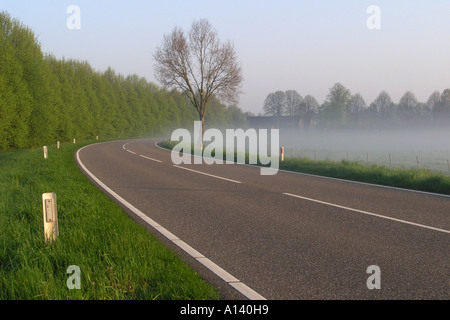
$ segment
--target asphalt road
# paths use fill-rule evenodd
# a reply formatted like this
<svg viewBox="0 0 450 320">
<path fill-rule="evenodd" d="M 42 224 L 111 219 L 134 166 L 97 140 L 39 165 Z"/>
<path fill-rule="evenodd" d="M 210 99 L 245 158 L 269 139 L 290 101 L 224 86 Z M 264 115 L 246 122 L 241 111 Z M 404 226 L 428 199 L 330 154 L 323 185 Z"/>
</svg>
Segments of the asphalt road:
<svg viewBox="0 0 450 320">
<path fill-rule="evenodd" d="M 225 298 L 263 298 L 277 300 L 334 299 L 450 299 L 449 283 L 450 197 L 441 196 L 280 171 L 274 176 L 261 176 L 259 168 L 246 165 L 209 165 L 203 164 L 174 166 L 168 151 L 155 146 L 155 140 L 143 139 L 94 144 L 81 149 L 78 154 L 81 164 L 108 189 L 148 217 L 157 227 L 148 227 L 150 231 L 176 251 L 208 280 L 216 284 Z M 380 273 L 366 270 L 371 266 L 378 266 Z M 368 282 L 380 288 L 368 289 Z M 136 220 L 146 224 L 145 219 L 135 216 Z M 131 209 L 123 207 L 132 215 Z M 188 249 L 178 250 L 187 245 Z"/>
</svg>

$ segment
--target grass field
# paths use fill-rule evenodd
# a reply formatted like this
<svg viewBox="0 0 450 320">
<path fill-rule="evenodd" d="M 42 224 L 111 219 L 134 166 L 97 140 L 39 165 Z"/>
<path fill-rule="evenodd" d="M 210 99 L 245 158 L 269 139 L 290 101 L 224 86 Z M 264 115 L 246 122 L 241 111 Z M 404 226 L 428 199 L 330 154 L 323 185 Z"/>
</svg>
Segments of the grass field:
<svg viewBox="0 0 450 320">
<path fill-rule="evenodd" d="M 426 169 L 434 173 L 450 175 L 450 143 L 447 138 L 450 134 L 449 129 L 417 128 L 413 130 L 404 129 L 384 131 L 356 131 L 344 132 L 334 131 L 330 132 L 310 131 L 303 132 L 287 131 L 280 130 L 280 145 L 285 147 L 286 156 L 290 157 L 305 158 L 313 160 L 328 160 L 338 162 L 346 160 L 367 165 L 374 164 L 391 168 L 406 169 Z"/>
<path fill-rule="evenodd" d="M 410 169 L 392 168 L 376 164 L 368 165 L 363 164 L 357 161 L 349 161 L 345 160 L 339 161 L 324 161 L 326 160 L 317 161 L 304 158 L 286 158 L 285 162 L 280 164 L 281 169 L 336 178 L 382 185 L 393 187 L 450 195 L 450 176 L 438 173 L 434 173 L 427 169 Z"/>
<path fill-rule="evenodd" d="M 313 160 L 322 160 L 338 162 L 345 160 L 353 162 L 358 162 L 365 165 L 379 165 L 392 168 L 405 169 L 415 169 L 419 168 L 428 170 L 434 173 L 438 173 L 446 175 L 450 175 L 450 165 L 448 161 L 450 158 L 450 153 L 448 152 L 434 150 L 421 152 L 409 150 L 398 150 L 390 152 L 385 151 L 373 150 L 369 152 L 358 150 L 328 149 L 295 147 L 297 148 L 285 148 L 285 153 L 287 157 L 303 158 Z"/>
<path fill-rule="evenodd" d="M 162 299 L 166 300 L 179 299 L 219 299 L 217 290 L 207 283 L 178 257 L 159 242 L 143 227 L 130 218 L 93 185 L 79 170 L 74 160 L 74 152 L 85 144 L 69 144 L 62 144 L 58 151 L 55 146 L 49 148 L 49 158 L 44 160 L 42 148 L 4 152 L 0 152 L 0 299 L 57 299 Z M 52 243 L 45 243 L 43 231 L 42 193 L 55 192 L 57 196 L 59 231 L 59 238 Z M 79 266 L 81 273 L 81 289 L 69 290 L 66 283 L 71 274 L 67 274 L 67 268 L 72 265 Z"/>
</svg>

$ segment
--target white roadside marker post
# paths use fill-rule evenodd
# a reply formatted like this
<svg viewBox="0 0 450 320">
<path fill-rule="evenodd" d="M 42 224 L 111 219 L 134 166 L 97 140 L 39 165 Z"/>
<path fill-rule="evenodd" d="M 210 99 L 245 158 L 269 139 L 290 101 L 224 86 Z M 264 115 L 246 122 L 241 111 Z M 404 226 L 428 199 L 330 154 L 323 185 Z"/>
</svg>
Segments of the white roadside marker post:
<svg viewBox="0 0 450 320">
<path fill-rule="evenodd" d="M 47 159 L 48 157 L 48 151 L 47 146 L 43 146 L 43 149 L 44 159 Z"/>
<path fill-rule="evenodd" d="M 56 202 L 56 193 L 42 193 L 43 212 L 44 232 L 45 241 L 48 242 L 55 240 L 59 233 L 58 230 L 57 207 Z"/>
</svg>

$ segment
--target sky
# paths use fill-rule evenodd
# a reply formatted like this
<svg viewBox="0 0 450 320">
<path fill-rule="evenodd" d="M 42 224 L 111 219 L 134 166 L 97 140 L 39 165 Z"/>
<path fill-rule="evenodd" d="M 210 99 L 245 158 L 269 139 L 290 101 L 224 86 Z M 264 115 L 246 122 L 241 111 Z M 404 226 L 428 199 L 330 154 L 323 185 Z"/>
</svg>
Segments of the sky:
<svg viewBox="0 0 450 320">
<path fill-rule="evenodd" d="M 330 88 L 339 81 L 353 93 L 360 93 L 369 105 L 383 89 L 388 92 L 394 102 L 398 102 L 406 91 L 412 91 L 420 102 L 426 102 L 433 92 L 450 88 L 450 0 L 384 0 L 307 0 L 243 0 L 237 1 L 189 0 L 83 0 L 0 0 L 0 11 L 6 11 L 34 31 L 44 53 L 49 53 L 59 58 L 75 59 L 88 62 L 96 71 L 103 71 L 110 67 L 118 73 L 125 75 L 136 74 L 158 84 L 154 76 L 154 52 L 161 45 L 163 37 L 177 27 L 187 31 L 195 20 L 207 18 L 216 30 L 221 40 L 233 42 L 244 77 L 239 105 L 244 112 L 261 113 L 265 98 L 269 93 L 279 90 L 296 90 L 303 96 L 311 94 L 321 103 L 325 100 Z M 80 10 L 79 29 L 68 28 L 67 21 L 74 14 L 66 9 L 75 4 Z M 378 14 L 368 8 L 374 5 L 379 9 Z"/>
</svg>

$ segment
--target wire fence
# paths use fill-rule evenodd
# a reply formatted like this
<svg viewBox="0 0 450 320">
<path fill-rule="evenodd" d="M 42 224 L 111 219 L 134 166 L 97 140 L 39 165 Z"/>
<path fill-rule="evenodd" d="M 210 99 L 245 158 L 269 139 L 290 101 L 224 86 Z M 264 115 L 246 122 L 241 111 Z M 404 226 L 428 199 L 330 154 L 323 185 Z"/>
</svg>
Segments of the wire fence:
<svg viewBox="0 0 450 320">
<path fill-rule="evenodd" d="M 411 151 L 394 151 L 390 152 L 384 151 L 368 151 L 346 150 L 335 150 L 331 148 L 327 149 L 311 148 L 301 147 L 286 147 L 284 150 L 286 159 L 288 157 L 306 158 L 311 160 L 340 161 L 345 160 L 370 165 L 376 164 L 394 168 L 410 169 L 415 168 L 427 169 L 433 172 L 438 173 L 446 174 L 450 175 L 450 157 L 449 152 L 438 151 L 427 153 L 423 153 Z"/>
</svg>

